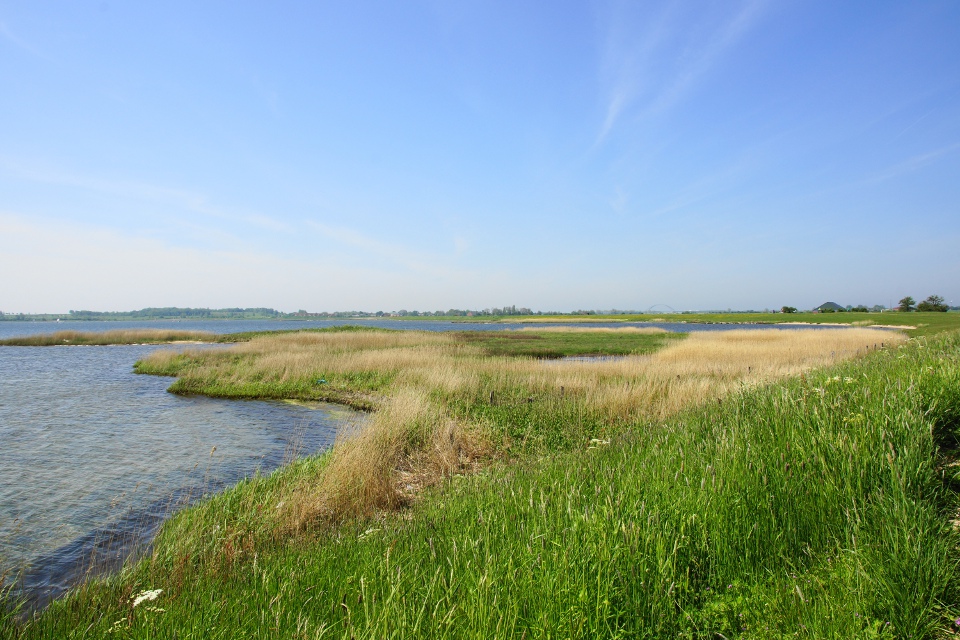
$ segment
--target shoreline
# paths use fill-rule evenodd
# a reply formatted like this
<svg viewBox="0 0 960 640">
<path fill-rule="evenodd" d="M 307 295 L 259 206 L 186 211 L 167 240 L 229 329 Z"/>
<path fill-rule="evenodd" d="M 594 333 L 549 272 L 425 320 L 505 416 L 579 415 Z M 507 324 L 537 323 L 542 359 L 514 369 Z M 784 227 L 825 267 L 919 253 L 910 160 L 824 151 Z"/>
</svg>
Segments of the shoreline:
<svg viewBox="0 0 960 640">
<path fill-rule="evenodd" d="M 165 523 L 154 554 L 119 576 L 81 588 L 68 606 L 51 608 L 24 623 L 22 638 L 56 636 L 81 627 L 105 635 L 115 620 L 123 620 L 132 637 L 171 636 L 203 622 L 236 637 L 254 634 L 264 613 L 272 614 L 278 637 L 323 629 L 375 636 L 378 629 L 425 633 L 418 613 L 421 601 L 441 608 L 445 615 L 425 618 L 428 630 L 448 620 L 476 638 L 490 631 L 483 607 L 496 597 L 505 626 L 519 635 L 531 620 L 574 615 L 578 621 L 632 620 L 616 602 L 624 584 L 673 638 L 722 606 L 741 624 L 795 632 L 794 602 L 781 597 L 801 583 L 813 610 L 801 623 L 820 619 L 855 626 L 862 609 L 902 630 L 910 623 L 873 584 L 933 603 L 945 597 L 948 573 L 920 588 L 910 576 L 885 573 L 896 561 L 954 568 L 958 552 L 931 523 L 941 505 L 930 498 L 890 512 L 891 518 L 847 518 L 848 509 L 866 509 L 878 495 L 895 499 L 898 474 L 934 463 L 926 446 L 930 432 L 923 403 L 937 395 L 936 385 L 904 395 L 896 385 L 939 361 L 956 370 L 956 358 L 941 358 L 960 349 L 960 337 L 917 348 L 881 351 L 821 370 L 742 390 L 752 401 L 708 403 L 651 423 L 639 422 L 625 433 L 587 432 L 568 447 L 556 445 L 488 460 L 475 475 L 466 467 L 436 484 L 424 484 L 401 460 L 399 481 L 417 488 L 418 497 L 333 522 L 286 530 L 296 545 L 272 533 L 301 485 L 312 495 L 326 486 L 312 478 L 337 464 L 332 454 L 324 461 L 304 460 L 216 495 Z M 570 385 L 565 395 L 529 400 L 501 389 L 493 402 L 480 392 L 479 414 L 527 424 L 542 409 L 548 417 L 578 396 Z M 837 527 L 841 537 L 855 534 L 869 554 L 851 548 L 860 587 L 850 593 L 845 563 L 834 559 Z M 132 606 L 136 593 L 159 589 L 158 612 Z M 612 605 L 597 610 L 575 597 L 586 589 Z M 743 517 L 744 504 L 774 504 L 777 512 L 767 517 L 764 508 Z M 756 581 L 755 573 L 780 575 L 780 569 L 795 571 L 799 577 Z M 456 431 L 423 444 L 466 443 Z M 750 536 L 759 537 L 754 554 L 734 553 Z M 676 553 L 651 564 L 649 550 L 674 549 Z M 665 599 L 644 586 L 677 584 Z M 885 436 L 868 426 L 878 420 L 898 430 Z M 711 570 L 694 576 L 684 569 L 694 560 Z M 934 605 L 922 612 L 923 620 L 937 620 L 941 612 Z M 825 535 L 823 544 L 803 546 L 811 532 Z M 887 456 L 886 438 L 896 437 L 896 456 Z M 196 558 L 195 564 L 177 564 L 182 557 Z M 925 531 L 923 540 L 903 539 Z M 565 429 L 574 423 L 549 420 Z M 677 610 L 694 615 L 688 623 Z M 390 595 L 407 593 L 403 602 Z"/>
</svg>

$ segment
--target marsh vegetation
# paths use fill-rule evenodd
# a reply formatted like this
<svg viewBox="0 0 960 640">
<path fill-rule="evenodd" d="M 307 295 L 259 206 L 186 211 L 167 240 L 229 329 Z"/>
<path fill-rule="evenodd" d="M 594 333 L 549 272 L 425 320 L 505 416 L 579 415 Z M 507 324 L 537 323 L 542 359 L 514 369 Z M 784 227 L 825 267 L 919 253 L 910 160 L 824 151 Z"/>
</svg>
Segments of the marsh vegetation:
<svg viewBox="0 0 960 640">
<path fill-rule="evenodd" d="M 290 398 L 332 401 L 375 412 L 368 429 L 344 439 L 335 448 L 329 465 L 310 486 L 301 487 L 285 504 L 296 527 L 309 527 L 316 519 L 337 520 L 397 507 L 406 500 L 400 485 L 418 487 L 491 458 L 568 450 L 592 439 L 604 439 L 643 419 L 662 419 L 692 405 L 712 402 L 746 385 L 759 385 L 845 359 L 873 348 L 891 347 L 906 340 L 902 335 L 877 330 L 759 331 L 704 332 L 678 339 L 656 330 L 585 328 L 515 333 L 541 337 L 538 341 L 575 354 L 569 343 L 580 338 L 584 353 L 592 353 L 598 337 L 624 348 L 618 353 L 632 353 L 642 338 L 646 351 L 661 346 L 655 353 L 597 362 L 543 360 L 523 355 L 490 356 L 488 351 L 526 353 L 526 341 L 483 334 L 475 340 L 459 334 L 405 331 L 368 331 L 345 329 L 262 336 L 223 350 L 157 351 L 135 365 L 138 372 L 176 376 L 171 392 L 237 398 Z"/>
<path fill-rule="evenodd" d="M 872 329 L 807 331 L 732 331 L 691 334 L 616 360 L 547 360 L 521 355 L 489 355 L 503 346 L 429 332 L 338 331 L 262 336 L 224 350 L 159 352 L 138 363 L 138 371 L 179 376 L 171 391 L 232 397 L 321 397 L 375 410 L 365 429 L 343 435 L 331 451 L 248 481 L 176 516 L 163 527 L 152 556 L 110 580 L 90 584 L 30 621 L 8 626 L 8 637 L 55 637 L 111 631 L 121 637 L 718 637 L 931 637 L 953 625 L 958 597 L 958 536 L 952 525 L 958 469 L 948 457 L 960 424 L 960 336 L 954 333 L 930 342 Z M 599 333 L 541 332 L 544 340 L 591 340 Z M 138 593 L 164 589 L 151 606 L 135 604 Z"/>
<path fill-rule="evenodd" d="M 154 344 L 184 342 L 212 342 L 216 340 L 216 334 L 210 332 L 154 329 L 123 329 L 102 332 L 64 331 L 21 337 L 17 337 L 0 340 L 0 346 L 28 346 L 113 345 Z"/>
</svg>

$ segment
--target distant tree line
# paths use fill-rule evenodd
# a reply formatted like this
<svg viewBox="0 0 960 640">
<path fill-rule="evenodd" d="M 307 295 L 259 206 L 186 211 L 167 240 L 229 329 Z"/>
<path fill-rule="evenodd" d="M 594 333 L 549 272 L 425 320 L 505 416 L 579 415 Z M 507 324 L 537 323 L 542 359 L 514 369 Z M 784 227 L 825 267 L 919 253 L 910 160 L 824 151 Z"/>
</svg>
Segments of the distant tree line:
<svg viewBox="0 0 960 640">
<path fill-rule="evenodd" d="M 857 313 L 880 312 L 884 311 L 886 309 L 881 305 L 875 305 L 869 308 L 862 304 L 857 306 L 848 305 L 847 307 L 831 308 L 820 308 L 816 310 L 822 313 L 837 313 L 850 312 Z"/>
<path fill-rule="evenodd" d="M 949 307 L 942 296 L 932 295 L 918 303 L 910 295 L 902 298 L 895 309 L 901 312 L 910 312 L 914 311 L 927 312 L 946 312 L 960 307 Z M 814 310 L 821 313 L 850 312 L 877 312 L 886 310 L 882 305 L 876 305 L 870 308 L 863 305 L 843 307 L 829 301 Z M 790 307 L 784 307 L 783 311 L 787 313 Z"/>
<path fill-rule="evenodd" d="M 285 314 L 270 308 L 227 308 L 219 309 L 197 308 L 164 307 L 158 308 L 152 307 L 132 311 L 110 312 L 83 310 L 69 310 L 69 319 L 79 320 L 160 319 L 219 319 L 242 318 L 276 318 Z"/>
<path fill-rule="evenodd" d="M 913 297 L 908 296 L 900 300 L 895 310 L 903 312 L 919 311 L 924 312 L 946 312 L 952 310 L 960 310 L 960 307 L 950 307 L 940 295 L 932 295 L 917 304 Z M 820 313 L 835 313 L 852 312 L 856 313 L 879 312 L 888 310 L 882 305 L 876 305 L 869 307 L 862 304 L 842 306 L 833 302 L 827 302 L 811 310 Z M 781 313 L 797 313 L 797 308 L 789 306 L 781 307 Z"/>
<path fill-rule="evenodd" d="M 446 310 L 424 311 L 401 309 L 397 311 L 357 311 L 309 312 L 302 309 L 292 313 L 281 312 L 271 308 L 233 308 L 211 309 L 207 308 L 153 307 L 130 311 L 113 312 L 82 310 L 72 310 L 67 314 L 33 314 L 0 312 L 0 320 L 121 320 L 198 319 L 306 319 L 417 317 L 495 317 L 553 315 L 600 315 L 637 314 L 642 312 L 612 309 L 603 311 L 580 309 L 572 312 L 550 311 L 534 311 L 529 308 L 510 305 L 503 307 L 486 308 L 476 310 L 451 308 Z M 949 307 L 941 296 L 932 295 L 919 303 L 909 296 L 900 300 L 897 310 L 906 312 L 915 311 L 937 311 L 960 310 L 960 307 Z M 813 309 L 821 313 L 852 312 L 883 312 L 886 308 L 879 304 L 869 308 L 864 305 L 843 306 L 830 302 Z M 783 306 L 780 313 L 797 313 L 797 307 Z M 700 313 L 735 313 L 732 310 Z M 683 314 L 696 313 L 684 310 Z M 754 311 L 739 311 L 745 313 Z"/>
<path fill-rule="evenodd" d="M 375 318 L 388 317 L 463 317 L 541 315 L 540 311 L 535 312 L 528 308 L 511 305 L 501 308 L 487 308 L 479 310 L 459 309 L 452 308 L 447 310 L 424 311 L 401 309 L 397 311 L 378 311 L 374 312 L 358 311 L 326 312 L 318 312 L 312 313 L 301 310 L 294 314 L 286 314 L 286 318 L 292 316 L 301 317 L 335 318 L 354 317 L 371 317 Z"/>
<path fill-rule="evenodd" d="M 898 310 L 902 312 L 920 311 L 921 312 L 946 312 L 949 308 L 945 302 L 944 298 L 938 295 L 930 295 L 929 297 L 917 304 L 914 299 L 910 296 L 903 297 L 899 302 Z"/>
<path fill-rule="evenodd" d="M 456 309 L 429 311 L 407 310 L 370 312 L 364 311 L 309 312 L 302 309 L 292 313 L 281 312 L 271 308 L 231 308 L 211 309 L 207 308 L 153 307 L 130 311 L 115 311 L 70 310 L 68 314 L 13 314 L 0 312 L 0 320 L 134 320 L 183 319 L 292 319 L 315 318 L 373 318 L 396 317 L 464 317 L 542 315 L 541 311 L 534 312 L 529 308 L 510 305 L 500 308 L 488 308 L 476 310 Z M 562 312 L 546 312 L 552 315 L 561 315 Z M 576 314 L 597 313 L 577 311 Z"/>
</svg>

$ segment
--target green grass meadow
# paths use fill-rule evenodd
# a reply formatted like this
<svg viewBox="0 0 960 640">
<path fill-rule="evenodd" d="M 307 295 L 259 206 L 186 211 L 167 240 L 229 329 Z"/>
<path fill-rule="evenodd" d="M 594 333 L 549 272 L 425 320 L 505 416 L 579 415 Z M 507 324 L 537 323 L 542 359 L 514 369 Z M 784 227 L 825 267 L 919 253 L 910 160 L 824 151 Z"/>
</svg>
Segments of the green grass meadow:
<svg viewBox="0 0 960 640">
<path fill-rule="evenodd" d="M 521 356 L 543 358 L 555 358 L 581 356 L 602 356 L 635 355 L 653 352 L 672 340 L 681 339 L 687 335 L 683 333 L 644 333 L 624 331 L 590 332 L 538 331 L 532 328 L 526 331 L 483 331 L 461 332 L 455 334 L 458 340 L 470 344 L 479 345 L 488 356 Z"/>
<path fill-rule="evenodd" d="M 960 629 L 960 536 L 951 521 L 957 518 L 960 469 L 954 462 L 960 430 L 960 332 L 918 339 L 903 348 L 883 350 L 839 366 L 766 387 L 744 389 L 718 403 L 694 408 L 666 421 L 629 425 L 605 439 L 580 440 L 562 435 L 572 417 L 540 418 L 541 445 L 472 475 L 451 477 L 399 513 L 281 536 L 270 524 L 285 486 L 308 478 L 327 462 L 323 455 L 295 462 L 266 477 L 255 477 L 176 515 L 162 527 L 151 556 L 111 578 L 86 585 L 36 615 L 18 618 L 11 609 L 3 620 L 0 638 L 766 638 L 947 638 Z M 506 432 L 517 428 L 518 415 L 489 411 L 484 419 Z M 159 589 L 155 599 L 137 601 L 138 594 Z"/>
</svg>

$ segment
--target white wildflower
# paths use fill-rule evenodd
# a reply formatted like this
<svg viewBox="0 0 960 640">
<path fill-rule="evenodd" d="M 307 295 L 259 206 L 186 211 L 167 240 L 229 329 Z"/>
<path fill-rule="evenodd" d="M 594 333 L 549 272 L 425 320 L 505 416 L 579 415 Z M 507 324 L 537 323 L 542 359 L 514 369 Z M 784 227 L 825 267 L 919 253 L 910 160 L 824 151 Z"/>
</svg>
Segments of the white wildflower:
<svg viewBox="0 0 960 640">
<path fill-rule="evenodd" d="M 610 440 L 605 440 L 594 438 L 592 438 L 588 447 L 587 448 L 588 450 L 597 448 L 601 446 L 610 445 Z"/>
<path fill-rule="evenodd" d="M 156 589 L 154 590 L 146 590 L 142 592 L 135 597 L 133 601 L 133 607 L 137 606 L 143 602 L 148 601 L 152 601 L 156 599 L 162 593 L 163 589 Z"/>
<path fill-rule="evenodd" d="M 126 618 L 120 618 L 114 622 L 112 626 L 106 631 L 109 633 L 116 633 L 120 631 L 120 627 L 124 623 L 128 622 Z"/>
</svg>

